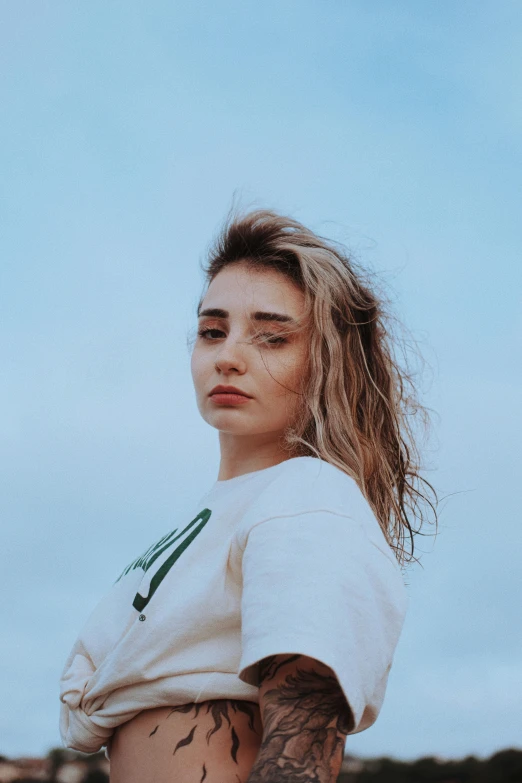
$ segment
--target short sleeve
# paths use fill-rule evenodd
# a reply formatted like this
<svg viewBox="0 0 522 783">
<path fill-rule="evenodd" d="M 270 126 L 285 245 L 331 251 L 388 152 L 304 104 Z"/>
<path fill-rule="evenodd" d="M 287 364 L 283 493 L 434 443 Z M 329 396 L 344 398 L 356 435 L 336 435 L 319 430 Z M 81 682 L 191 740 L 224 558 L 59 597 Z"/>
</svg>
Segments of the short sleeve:
<svg viewBox="0 0 522 783">
<path fill-rule="evenodd" d="M 376 721 L 384 700 L 388 677 L 406 614 L 408 597 L 400 569 L 391 548 L 376 545 L 368 526 L 349 517 L 327 511 L 312 511 L 297 515 L 268 519 L 253 526 L 248 534 L 242 560 L 241 638 L 242 646 L 238 675 L 242 681 L 258 687 L 257 663 L 267 656 L 288 653 L 300 654 L 315 658 L 330 667 L 335 673 L 355 719 L 350 735 L 365 730 Z"/>
</svg>

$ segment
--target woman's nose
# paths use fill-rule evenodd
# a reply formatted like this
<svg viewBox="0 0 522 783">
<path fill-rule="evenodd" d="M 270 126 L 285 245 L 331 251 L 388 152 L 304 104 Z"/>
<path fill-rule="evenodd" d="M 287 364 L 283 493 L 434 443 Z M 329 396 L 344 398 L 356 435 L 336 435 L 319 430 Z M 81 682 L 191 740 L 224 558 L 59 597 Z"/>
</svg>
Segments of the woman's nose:
<svg viewBox="0 0 522 783">
<path fill-rule="evenodd" d="M 216 357 L 215 364 L 218 369 L 225 373 L 235 370 L 241 373 L 246 370 L 246 364 L 244 354 L 244 343 L 237 339 L 233 339 L 229 336 L 221 345 Z"/>
</svg>

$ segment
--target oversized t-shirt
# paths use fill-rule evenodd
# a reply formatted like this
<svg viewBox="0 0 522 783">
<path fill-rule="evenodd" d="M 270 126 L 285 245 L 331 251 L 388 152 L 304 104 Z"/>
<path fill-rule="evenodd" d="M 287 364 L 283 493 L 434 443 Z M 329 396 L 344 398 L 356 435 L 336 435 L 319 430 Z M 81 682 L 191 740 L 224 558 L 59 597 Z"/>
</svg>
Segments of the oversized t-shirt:
<svg viewBox="0 0 522 783">
<path fill-rule="evenodd" d="M 289 653 L 300 654 L 317 659 L 333 669 L 351 709 L 355 723 L 350 733 L 362 732 L 375 722 L 383 703 L 390 668 L 406 614 L 408 597 L 399 564 L 357 482 L 335 466 L 313 457 L 296 457 L 271 467 L 215 483 L 187 516 L 173 520 L 173 527 L 138 558 L 126 566 L 90 616 L 68 656 L 60 683 L 60 732 L 65 746 L 90 754 L 106 746 L 115 728 L 145 709 L 219 699 L 238 699 L 259 703 L 258 662 L 266 656 Z"/>
</svg>

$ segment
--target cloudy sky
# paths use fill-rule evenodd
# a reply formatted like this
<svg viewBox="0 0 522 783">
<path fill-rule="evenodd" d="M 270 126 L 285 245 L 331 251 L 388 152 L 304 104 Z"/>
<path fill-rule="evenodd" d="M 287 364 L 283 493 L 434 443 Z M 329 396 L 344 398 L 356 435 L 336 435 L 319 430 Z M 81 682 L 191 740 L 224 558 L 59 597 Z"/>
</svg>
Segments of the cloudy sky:
<svg viewBox="0 0 522 783">
<path fill-rule="evenodd" d="M 347 740 L 346 752 L 411 759 L 427 753 L 444 757 L 485 756 L 505 747 L 522 747 L 521 527 L 515 485 L 520 478 L 521 384 L 522 6 L 519 1 L 293 0 L 193 2 L 3 0 L 0 4 L 0 183 L 1 517 L 4 597 L 0 679 L 0 754 L 40 754 L 59 744 L 57 683 L 64 660 L 85 618 L 125 564 L 168 528 L 217 477 L 219 454 L 216 433 L 201 420 L 193 397 L 186 340 L 202 285 L 199 264 L 237 192 L 245 205 L 277 208 L 346 246 L 385 281 L 398 313 L 426 359 L 421 385 L 424 403 L 432 409 L 433 431 L 425 451 L 425 474 L 441 495 L 439 534 L 416 539 L 421 565 L 410 570 L 410 608 L 390 677 L 386 701 L 374 727 Z"/>
</svg>

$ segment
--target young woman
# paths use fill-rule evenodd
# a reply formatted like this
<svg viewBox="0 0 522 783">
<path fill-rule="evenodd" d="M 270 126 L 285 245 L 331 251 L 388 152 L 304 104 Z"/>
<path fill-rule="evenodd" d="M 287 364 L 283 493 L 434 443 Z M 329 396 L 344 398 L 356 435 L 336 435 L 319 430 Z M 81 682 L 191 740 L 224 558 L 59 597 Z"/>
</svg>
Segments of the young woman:
<svg viewBox="0 0 522 783">
<path fill-rule="evenodd" d="M 66 746 L 90 753 L 107 746 L 113 783 L 205 783 L 314 780 L 333 783 L 339 774 L 346 737 L 369 728 L 378 718 L 408 603 L 402 570 L 406 562 L 405 531 L 414 545 L 409 513 L 422 522 L 418 499 L 425 499 L 436 515 L 436 506 L 421 492 L 422 483 L 436 496 L 435 490 L 419 473 L 418 450 L 408 416 L 420 410 L 409 375 L 397 363 L 381 295 L 343 251 L 294 220 L 265 209 L 243 214 L 230 214 L 210 253 L 191 365 L 198 407 L 203 419 L 219 432 L 221 456 L 218 478 L 187 518 L 175 519 L 175 527 L 127 567 L 90 617 L 68 658 L 61 682 L 61 733 Z"/>
</svg>

